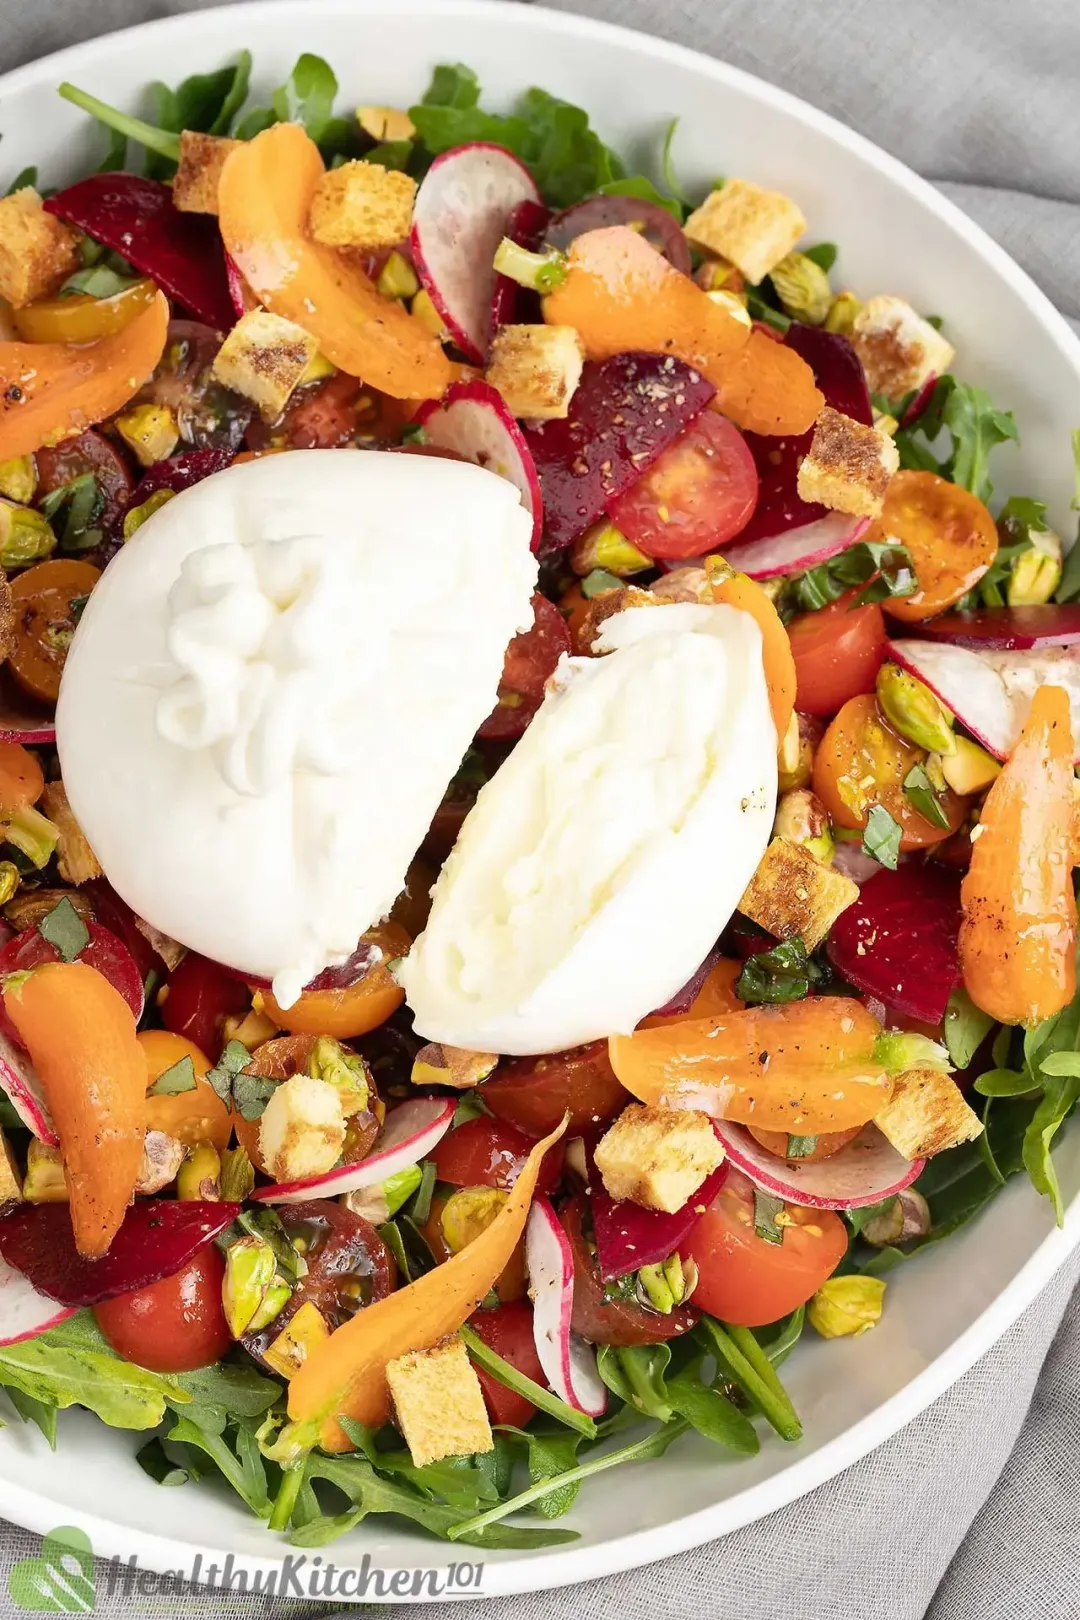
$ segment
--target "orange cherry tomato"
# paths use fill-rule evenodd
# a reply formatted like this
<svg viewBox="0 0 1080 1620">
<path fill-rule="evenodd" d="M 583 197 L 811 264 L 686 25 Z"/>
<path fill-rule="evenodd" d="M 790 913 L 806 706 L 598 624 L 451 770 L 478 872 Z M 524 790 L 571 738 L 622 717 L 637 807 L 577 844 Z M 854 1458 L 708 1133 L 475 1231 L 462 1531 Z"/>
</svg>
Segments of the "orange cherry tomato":
<svg viewBox="0 0 1080 1620">
<path fill-rule="evenodd" d="M 11 581 L 11 590 L 15 613 L 15 644 L 7 664 L 19 685 L 31 696 L 45 703 L 56 703 L 62 672 L 75 627 L 74 603 L 90 593 L 100 577 L 100 570 L 80 560 L 52 559 L 31 567 Z"/>
<path fill-rule="evenodd" d="M 832 717 L 851 698 L 874 690 L 876 676 L 885 655 L 886 631 L 881 607 L 875 603 L 854 606 L 857 588 L 820 610 L 797 615 L 787 627 L 797 678 L 796 706 L 800 712 L 821 717 Z"/>
<path fill-rule="evenodd" d="M 88 344 L 121 331 L 156 300 L 157 289 L 152 280 L 140 280 L 112 297 L 103 298 L 81 295 L 40 301 L 12 311 L 12 323 L 19 338 L 30 343 Z"/>
<path fill-rule="evenodd" d="M 937 796 L 949 825 L 941 829 L 919 813 L 904 791 L 904 781 L 911 770 L 925 759 L 927 753 L 898 736 L 883 719 L 874 696 L 866 694 L 849 699 L 829 726 L 813 758 L 813 788 L 836 825 L 853 830 L 865 829 L 872 806 L 881 805 L 902 828 L 900 850 L 907 851 L 936 844 L 951 836 L 964 821 L 967 802 L 948 789 Z"/>
<path fill-rule="evenodd" d="M 209 1141 L 220 1150 L 227 1147 L 232 1131 L 232 1120 L 226 1107 L 205 1077 L 211 1065 L 205 1054 L 190 1040 L 166 1030 L 141 1031 L 137 1038 L 146 1060 L 148 1086 L 152 1086 L 162 1074 L 185 1058 L 191 1059 L 197 1081 L 195 1089 L 170 1095 L 147 1095 L 147 1128 L 164 1131 L 187 1146 Z"/>
<path fill-rule="evenodd" d="M 758 1237 L 754 1225 L 754 1186 L 745 1175 L 732 1167 L 709 1207 L 694 1226 L 683 1246 L 683 1257 L 695 1260 L 700 1275 L 693 1297 L 696 1306 L 722 1321 L 753 1327 L 773 1323 L 807 1301 L 836 1268 L 847 1249 L 847 1233 L 843 1221 L 835 1212 L 786 1204 L 776 1217 L 784 1238 L 779 1245 Z"/>
<path fill-rule="evenodd" d="M 437 1262 L 441 1264 L 465 1247 L 490 1225 L 502 1206 L 499 1196 L 491 1197 L 492 1188 L 478 1186 L 474 1188 L 458 1188 L 458 1192 L 480 1195 L 479 1207 L 473 1215 L 465 1207 L 465 1218 L 451 1210 L 452 1227 L 456 1240 L 452 1245 L 447 1236 L 443 1216 L 454 1194 L 437 1195 L 432 1200 L 428 1221 L 418 1228 Z M 493 1286 L 500 1303 L 508 1303 L 523 1300 L 527 1293 L 524 1248 L 524 1240 L 520 1240 Z"/>
<path fill-rule="evenodd" d="M 769 1152 L 790 1163 L 801 1164 L 821 1161 L 836 1154 L 860 1133 L 861 1127 L 853 1127 L 845 1131 L 821 1134 L 816 1139 L 816 1146 L 810 1153 L 804 1154 L 795 1159 L 790 1159 L 787 1151 L 788 1137 L 786 1133 L 765 1130 L 754 1126 L 747 1126 L 749 1132 L 757 1142 Z M 934 1030 L 934 1036 L 941 1032 Z"/>
<path fill-rule="evenodd" d="M 1073 870 L 1077 857 L 1071 717 L 1068 695 L 1058 686 L 1043 686 L 1037 690 L 1020 739 L 986 797 L 980 816 L 980 835 L 972 840 L 970 868 L 961 885 L 962 919 L 959 937 L 960 962 L 967 991 L 981 1009 L 1003 1023 L 1033 1026 L 1067 1007 L 1076 990 L 1077 911 Z"/>
<path fill-rule="evenodd" d="M 896 473 L 890 481 L 882 511 L 866 538 L 870 540 L 895 540 L 907 547 L 919 585 L 911 596 L 889 598 L 884 605 L 886 613 L 908 623 L 930 618 L 956 603 L 987 572 L 998 550 L 998 536 L 994 520 L 986 505 L 973 494 L 931 472 L 905 469 Z"/>
<path fill-rule="evenodd" d="M 293 1005 L 283 1010 L 268 989 L 263 991 L 264 1008 L 268 1016 L 289 1032 L 330 1035 L 342 1040 L 367 1033 L 385 1021 L 404 1000 L 404 994 L 388 970 L 386 963 L 407 953 L 411 939 L 397 923 L 386 922 L 368 931 L 360 943 L 378 946 L 383 958 L 362 970 L 360 977 L 349 980 L 350 964 L 340 969 L 328 969 L 314 981 L 316 988 L 305 990 Z"/>
<path fill-rule="evenodd" d="M 224 1261 L 216 1245 L 208 1242 L 180 1271 L 133 1292 L 115 1296 L 93 1307 L 98 1326 L 115 1351 L 126 1360 L 153 1371 L 168 1373 L 189 1371 L 217 1363 L 234 1343 L 223 1313 L 221 1294 L 225 1271 Z"/>
<path fill-rule="evenodd" d="M 140 389 L 156 368 L 165 347 L 170 310 L 165 296 L 155 292 L 154 300 L 121 329 L 90 344 L 0 342 L 0 461 L 29 454 L 112 416 Z"/>
<path fill-rule="evenodd" d="M 12 742 L 0 742 L 0 812 L 10 812 L 36 803 L 44 790 L 44 778 L 41 766 L 36 756 L 20 744 Z"/>
<path fill-rule="evenodd" d="M 796 669 L 788 636 L 775 607 L 760 585 L 744 574 L 733 574 L 725 578 L 710 581 L 714 601 L 742 609 L 754 618 L 762 634 L 762 653 L 771 708 L 778 739 L 784 739 L 794 706 L 796 691 Z"/>
<path fill-rule="evenodd" d="M 649 1029 L 681 1024 L 688 1021 L 714 1017 L 741 1010 L 745 1004 L 735 993 L 735 984 L 744 966 L 739 960 L 720 958 L 710 971 L 689 1009 L 685 1013 L 666 1015 L 651 1015 L 639 1024 L 638 1029 Z"/>
<path fill-rule="evenodd" d="M 479 1094 L 497 1121 L 503 1121 L 532 1137 L 548 1133 L 568 1114 L 567 1130 L 569 1134 L 596 1134 L 606 1128 L 632 1099 L 613 1074 L 605 1040 L 601 1039 L 573 1049 L 538 1056 L 514 1058 L 500 1065 L 492 1077 L 484 1082 Z M 454 1131 L 442 1141 L 449 1144 L 460 1134 Z"/>
</svg>

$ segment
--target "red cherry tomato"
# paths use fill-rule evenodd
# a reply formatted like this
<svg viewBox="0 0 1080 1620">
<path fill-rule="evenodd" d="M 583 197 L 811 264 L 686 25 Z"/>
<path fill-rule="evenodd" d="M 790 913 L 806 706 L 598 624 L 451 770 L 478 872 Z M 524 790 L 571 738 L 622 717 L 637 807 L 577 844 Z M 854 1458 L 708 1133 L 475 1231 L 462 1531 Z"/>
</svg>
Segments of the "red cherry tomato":
<svg viewBox="0 0 1080 1620">
<path fill-rule="evenodd" d="M 614 523 L 634 545 L 651 557 L 669 560 L 702 556 L 730 540 L 746 526 L 757 504 L 758 474 L 753 457 L 739 430 L 723 416 L 707 409 L 663 452 L 647 473 L 624 493 L 609 503 L 608 510 Z"/>
<path fill-rule="evenodd" d="M 634 1300 L 606 1294 L 593 1247 L 586 1236 L 585 1223 L 586 1199 L 580 1194 L 571 1198 L 560 1210 L 559 1217 L 570 1243 L 573 1259 L 574 1282 L 572 1329 L 593 1343 L 625 1346 L 663 1342 L 689 1331 L 700 1319 L 696 1304 L 677 1307 L 667 1315 L 651 1310 Z"/>
<path fill-rule="evenodd" d="M 852 697 L 874 691 L 876 676 L 885 655 L 886 631 L 882 610 L 877 603 L 854 606 L 855 589 L 825 608 L 796 616 L 787 627 L 796 668 L 797 682 L 796 709 L 815 716 L 831 717 Z"/>
<path fill-rule="evenodd" d="M 250 1004 L 250 994 L 245 984 L 226 968 L 194 952 L 189 952 L 169 976 L 168 992 L 162 1007 L 162 1019 L 167 1029 L 190 1040 L 214 1062 L 224 1046 L 224 1022 L 228 1017 L 244 1015 Z"/>
<path fill-rule="evenodd" d="M 95 1317 L 104 1336 L 121 1357 L 150 1370 L 165 1373 L 183 1372 L 217 1363 L 233 1342 L 220 1304 L 225 1263 L 215 1243 L 207 1243 L 180 1271 L 135 1291 L 115 1296 L 94 1306 Z"/>
<path fill-rule="evenodd" d="M 842 1219 L 832 1211 L 784 1205 L 783 1242 L 777 1245 L 757 1236 L 754 1226 L 754 1187 L 747 1177 L 733 1167 L 709 1207 L 692 1229 L 683 1246 L 683 1259 L 692 1258 L 700 1271 L 693 1302 L 703 1311 L 724 1321 L 752 1327 L 773 1323 L 806 1302 L 833 1272 L 847 1249 L 847 1233 Z"/>
<path fill-rule="evenodd" d="M 554 671 L 562 655 L 571 651 L 570 631 L 559 609 L 544 596 L 534 593 L 532 600 L 534 622 L 531 628 L 514 637 L 506 652 L 496 707 L 479 729 L 478 736 L 490 740 L 509 740 L 521 737 L 543 700 L 545 683 Z"/>
<path fill-rule="evenodd" d="M 444 1136 L 432 1154 L 440 1180 L 456 1186 L 484 1186 L 505 1189 L 512 1187 L 535 1141 L 512 1126 L 487 1117 L 478 1117 L 464 1123 Z M 550 1194 L 560 1179 L 564 1157 L 563 1143 L 559 1141 L 546 1153 L 536 1188 L 537 1194 Z"/>
<path fill-rule="evenodd" d="M 92 920 L 86 924 L 90 939 L 77 959 L 94 968 L 108 980 L 128 1004 L 136 1020 L 141 1017 L 144 1003 L 143 982 L 135 962 L 122 939 Z M 18 934 L 0 949 L 0 977 L 62 960 L 60 953 L 34 926 Z M 0 1029 L 19 1046 L 23 1045 L 0 1003 Z"/>
<path fill-rule="evenodd" d="M 144 985 L 149 972 L 153 971 L 162 979 L 166 971 L 164 962 L 137 924 L 136 914 L 116 892 L 105 878 L 96 878 L 81 886 L 81 892 L 90 902 L 95 918 L 122 941 L 134 960 Z"/>
<path fill-rule="evenodd" d="M 469 1320 L 469 1325 L 483 1342 L 518 1371 L 544 1387 L 548 1385 L 535 1348 L 532 1307 L 524 1301 L 513 1301 L 489 1310 L 478 1311 Z M 506 1387 L 478 1365 L 476 1370 L 492 1422 L 521 1427 L 534 1415 L 536 1408 L 530 1401 Z"/>
<path fill-rule="evenodd" d="M 603 1130 L 632 1099 L 614 1075 L 608 1055 L 608 1044 L 605 1038 L 574 1049 L 542 1056 L 516 1059 L 502 1066 L 482 1087 L 482 1099 L 496 1117 L 539 1139 L 556 1127 L 566 1112 L 570 1113 L 567 1136 Z"/>
<path fill-rule="evenodd" d="M 76 437 L 61 441 L 57 446 L 40 448 L 35 454 L 38 476 L 38 496 L 46 495 L 86 474 L 94 475 L 105 504 L 95 524 L 107 535 L 111 535 L 121 520 L 134 486 L 134 479 L 128 465 L 114 445 L 100 433 L 90 429 Z"/>
</svg>

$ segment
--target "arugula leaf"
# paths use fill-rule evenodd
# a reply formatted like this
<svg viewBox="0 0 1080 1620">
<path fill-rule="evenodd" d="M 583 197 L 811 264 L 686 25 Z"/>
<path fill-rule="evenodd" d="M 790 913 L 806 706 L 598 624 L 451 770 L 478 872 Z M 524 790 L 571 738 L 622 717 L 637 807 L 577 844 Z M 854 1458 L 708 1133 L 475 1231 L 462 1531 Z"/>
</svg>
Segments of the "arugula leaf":
<svg viewBox="0 0 1080 1620">
<path fill-rule="evenodd" d="M 766 1329 L 757 1330 L 757 1336 L 766 1354 L 774 1367 L 781 1365 L 801 1338 L 805 1324 L 806 1314 L 805 1305 L 801 1305 L 780 1323 L 772 1324 Z"/>
<path fill-rule="evenodd" d="M 218 1406 L 233 1418 L 255 1418 L 267 1412 L 282 1395 L 282 1387 L 276 1380 L 265 1375 L 249 1362 L 221 1362 L 188 1372 L 171 1375 L 171 1382 L 193 1401 L 203 1406 Z"/>
<path fill-rule="evenodd" d="M 178 1486 L 187 1483 L 193 1476 L 187 1469 L 172 1461 L 167 1454 L 160 1438 L 155 1437 L 145 1443 L 136 1454 L 136 1463 L 157 1483 L 164 1486 Z"/>
<path fill-rule="evenodd" d="M 363 154 L 366 162 L 381 165 L 385 170 L 404 171 L 408 170 L 416 144 L 408 139 L 394 141 L 380 142 Z"/>
<path fill-rule="evenodd" d="M 472 1328 L 465 1324 L 460 1331 L 472 1361 L 508 1388 L 532 1402 L 538 1408 L 568 1427 L 591 1439 L 596 1436 L 596 1425 L 591 1417 L 571 1407 L 550 1391 L 537 1384 L 491 1349 Z"/>
<path fill-rule="evenodd" d="M 923 766 L 916 764 L 903 779 L 903 792 L 916 810 L 932 825 L 948 831 L 950 825 L 949 818 L 927 773 Z"/>
<path fill-rule="evenodd" d="M 338 80 L 326 60 L 305 51 L 298 59 L 286 83 L 273 92 L 271 100 L 274 113 L 279 121 L 300 123 L 315 142 L 319 144 L 333 115 L 333 105 L 338 93 Z"/>
<path fill-rule="evenodd" d="M 736 984 L 736 994 L 744 1001 L 750 1003 L 782 1003 L 804 998 L 821 977 L 820 970 L 809 955 L 801 938 L 796 935 L 764 952 L 757 953 L 746 960 Z"/>
<path fill-rule="evenodd" d="M 468 66 L 461 64 L 445 64 L 436 66 L 428 89 L 422 99 L 422 105 L 467 110 L 478 105 L 480 93 L 479 82 L 476 73 Z"/>
<path fill-rule="evenodd" d="M 966 1069 L 993 1026 L 995 1020 L 975 1005 L 966 990 L 959 986 L 950 995 L 943 1024 L 943 1037 L 953 1065 L 958 1070 Z"/>
<path fill-rule="evenodd" d="M 52 1450 L 56 1450 L 57 1406 L 54 1402 L 42 1400 L 28 1395 L 12 1384 L 6 1391 L 9 1399 L 22 1421 L 32 1421 L 42 1433 Z"/>
<path fill-rule="evenodd" d="M 189 1400 L 188 1395 L 169 1378 L 124 1361 L 113 1352 L 96 1327 L 92 1314 L 88 1310 L 34 1338 L 0 1348 L 0 1383 L 40 1403 L 62 1408 L 76 1404 L 86 1407 L 110 1426 L 131 1429 L 152 1429 L 164 1418 L 167 1399 Z"/>
<path fill-rule="evenodd" d="M 864 852 L 890 870 L 897 870 L 902 830 L 900 825 L 882 805 L 875 804 L 870 809 L 866 828 L 863 835 L 862 846 Z"/>
<path fill-rule="evenodd" d="M 603 184 L 598 188 L 600 194 L 611 196 L 625 196 L 648 202 L 662 208 L 681 224 L 684 216 L 684 208 L 676 198 L 664 194 L 645 176 L 634 176 L 623 179 L 619 179 Z"/>
<path fill-rule="evenodd" d="M 150 87 L 157 128 L 176 134 L 187 130 L 219 136 L 229 134 L 234 117 L 247 97 L 252 63 L 251 52 L 242 50 L 233 65 L 213 72 L 193 75 L 186 79 L 174 90 L 159 81 Z M 168 178 L 174 166 L 171 160 L 151 151 L 148 155 L 146 173 L 157 178 Z"/>
<path fill-rule="evenodd" d="M 37 187 L 38 177 L 38 168 L 33 165 L 24 168 L 17 174 L 4 193 L 5 196 L 11 196 L 16 192 L 27 187 Z"/>
<path fill-rule="evenodd" d="M 170 1096 L 182 1094 L 196 1089 L 197 1081 L 191 1056 L 186 1055 L 160 1074 L 152 1086 L 148 1088 L 147 1095 L 162 1096 Z"/>
<path fill-rule="evenodd" d="M 837 600 L 855 584 L 867 587 L 855 598 L 855 605 L 910 595 L 918 584 L 907 548 L 893 541 L 873 542 L 863 541 L 849 548 L 838 556 L 789 580 L 782 595 L 781 616 L 789 618 L 795 611 L 815 611 Z"/>
<path fill-rule="evenodd" d="M 38 923 L 38 934 L 57 951 L 63 963 L 72 963 L 90 943 L 90 935 L 85 923 L 73 905 L 69 897 L 65 895 Z"/>
<path fill-rule="evenodd" d="M 943 423 L 953 437 L 953 452 L 950 465 L 952 480 L 986 502 L 994 492 L 988 469 L 989 455 L 996 446 L 1010 440 L 1019 442 L 1019 434 L 1013 413 L 999 409 L 985 391 L 969 384 L 956 381 L 943 410 Z"/>
<path fill-rule="evenodd" d="M 838 256 L 838 248 L 836 244 L 831 242 L 823 242 L 800 250 L 803 254 L 827 273 L 832 269 Z"/>
<path fill-rule="evenodd" d="M 751 1401 L 781 1437 L 791 1442 L 802 1437 L 802 1425 L 766 1351 L 748 1328 L 730 1324 L 723 1324 L 704 1314 L 697 1330 L 700 1341 L 715 1355 L 724 1377 L 734 1382 Z"/>
<path fill-rule="evenodd" d="M 538 1431 L 507 1428 L 504 1432 L 512 1436 L 526 1448 L 528 1473 L 532 1484 L 556 1479 L 576 1466 L 578 1451 L 582 1443 L 583 1436 L 563 1431 Z M 580 1482 L 566 1486 L 558 1485 L 534 1503 L 536 1511 L 546 1518 L 551 1519 L 561 1516 L 571 1508 L 576 1500 L 580 1489 Z M 499 1497 L 507 1493 L 500 1491 Z"/>
<path fill-rule="evenodd" d="M 1019 1071 L 1006 1068 L 998 1068 L 987 1071 L 975 1080 L 975 1090 L 981 1095 L 988 1097 L 1017 1097 L 1031 1094 L 1037 1085 L 1037 1081 L 1026 1069 Z"/>
<path fill-rule="evenodd" d="M 1080 1073 L 1053 1074 L 1047 1066 L 1054 1060 L 1050 1057 L 1041 1066 L 1042 1073 L 1051 1077 L 1024 1137 L 1023 1160 L 1033 1187 L 1051 1200 L 1058 1226 L 1064 1225 L 1064 1210 L 1059 1181 L 1050 1155 L 1054 1137 L 1080 1100 Z"/>
<path fill-rule="evenodd" d="M 645 1415 L 668 1423 L 674 1414 L 666 1389 L 665 1374 L 671 1360 L 671 1349 L 668 1343 L 622 1347 L 603 1345 L 597 1346 L 597 1368 L 606 1386 L 623 1401 Z"/>
<path fill-rule="evenodd" d="M 193 1447 L 205 1453 L 227 1481 L 255 1515 L 261 1518 L 268 1518 L 273 1506 L 268 1494 L 264 1463 L 253 1434 L 243 1426 L 237 1426 L 234 1432 L 234 1449 L 230 1445 L 225 1431 L 219 1431 L 213 1414 L 215 1409 L 193 1406 L 175 1415 L 175 1420 L 165 1436 L 169 1442 Z"/>
<path fill-rule="evenodd" d="M 668 194 L 680 205 L 681 213 L 693 209 L 693 203 L 680 183 L 675 168 L 673 156 L 673 146 L 680 119 L 676 116 L 670 122 L 665 133 L 661 155 L 661 171 Z"/>
<path fill-rule="evenodd" d="M 680 1416 L 686 1419 L 698 1433 L 717 1444 L 744 1455 L 754 1455 L 760 1450 L 760 1442 L 749 1418 L 735 1407 L 725 1394 L 705 1383 L 701 1376 L 702 1356 L 666 1381 L 666 1390 L 671 1407 Z"/>
</svg>

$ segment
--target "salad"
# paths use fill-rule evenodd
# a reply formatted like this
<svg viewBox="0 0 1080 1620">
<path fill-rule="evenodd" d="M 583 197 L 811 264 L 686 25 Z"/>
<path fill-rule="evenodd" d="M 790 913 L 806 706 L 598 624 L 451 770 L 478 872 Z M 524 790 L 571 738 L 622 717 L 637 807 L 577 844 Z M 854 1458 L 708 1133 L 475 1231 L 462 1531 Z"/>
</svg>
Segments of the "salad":
<svg viewBox="0 0 1080 1620">
<path fill-rule="evenodd" d="M 266 106 L 249 107 L 249 55 L 153 93 L 152 123 L 63 84 L 60 94 L 94 116 L 83 179 L 55 192 L 24 171 L 0 203 L 0 1089 L 0 1382 L 16 1414 L 57 1444 L 57 1411 L 74 1403 L 144 1437 L 136 1462 L 159 1485 L 229 1487 L 273 1531 L 315 1547 L 384 1512 L 470 1546 L 535 1548 L 574 1537 L 560 1522 L 591 1475 L 658 1456 L 690 1430 L 735 1457 L 802 1432 L 778 1369 L 806 1330 L 830 1339 L 869 1332 L 887 1310 L 888 1272 L 968 1222 L 1019 1173 L 1064 1213 L 1050 1149 L 1080 1096 L 1075 767 L 1080 739 L 1080 549 L 1066 552 L 1036 494 L 995 499 L 990 454 L 1018 433 L 1012 415 L 954 373 L 948 325 L 892 292 L 844 289 L 795 200 L 736 176 L 688 198 L 665 141 L 661 185 L 629 173 L 576 107 L 533 89 L 508 116 L 486 112 L 469 68 L 441 66 L 416 107 L 338 109 L 332 69 L 306 54 Z"/>
</svg>

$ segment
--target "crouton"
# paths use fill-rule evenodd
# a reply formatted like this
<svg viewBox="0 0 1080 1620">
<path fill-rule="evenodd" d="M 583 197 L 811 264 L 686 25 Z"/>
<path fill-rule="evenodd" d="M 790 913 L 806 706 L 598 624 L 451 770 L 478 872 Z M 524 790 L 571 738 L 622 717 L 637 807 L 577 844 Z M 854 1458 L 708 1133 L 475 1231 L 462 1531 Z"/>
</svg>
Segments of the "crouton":
<svg viewBox="0 0 1080 1620">
<path fill-rule="evenodd" d="M 584 364 L 584 349 L 576 329 L 569 326 L 547 325 L 506 325 L 499 330 L 493 342 L 486 380 L 498 390 L 511 413 L 517 417 L 541 420 L 567 417 L 571 400 L 579 384 Z"/>
<path fill-rule="evenodd" d="M 656 598 L 650 591 L 634 586 L 603 591 L 591 598 L 585 614 L 573 636 L 573 651 L 580 656 L 589 656 L 598 650 L 594 645 L 605 621 L 625 609 L 637 607 L 650 607 L 659 605 Z"/>
<path fill-rule="evenodd" d="M 809 950 L 813 950 L 825 939 L 837 917 L 859 897 L 859 887 L 854 881 L 820 862 L 809 850 L 785 837 L 775 837 L 769 845 L 737 909 L 766 931 L 782 940 L 798 935 Z"/>
<path fill-rule="evenodd" d="M 422 1085 L 439 1084 L 462 1090 L 473 1088 L 490 1075 L 498 1064 L 498 1055 L 454 1046 L 442 1043 L 428 1043 L 418 1051 L 413 1061 L 411 1079 L 413 1083 Z"/>
<path fill-rule="evenodd" d="M 44 211 L 41 197 L 33 187 L 25 187 L 0 200 L 0 298 L 17 308 L 55 294 L 63 281 L 80 267 L 79 235 L 67 224 Z"/>
<path fill-rule="evenodd" d="M 58 780 L 46 784 L 39 802 L 40 811 L 59 829 L 57 849 L 59 875 L 65 881 L 77 886 L 102 876 L 103 870 L 81 830 L 71 809 L 63 783 Z"/>
<path fill-rule="evenodd" d="M 227 336 L 213 363 L 212 373 L 216 380 L 252 401 L 266 421 L 273 422 L 280 416 L 290 396 L 317 352 L 317 341 L 298 325 L 262 309 L 246 313 Z"/>
<path fill-rule="evenodd" d="M 386 1376 L 398 1424 L 416 1467 L 450 1457 L 493 1451 L 494 1442 L 479 1380 L 469 1359 L 462 1339 L 454 1337 L 425 1351 L 408 1353 L 387 1363 Z"/>
<path fill-rule="evenodd" d="M 598 1143 L 594 1158 L 606 1190 L 615 1200 L 629 1200 L 647 1208 L 673 1213 L 681 1208 L 725 1157 L 709 1117 L 701 1112 L 634 1104 L 627 1107 Z"/>
<path fill-rule="evenodd" d="M 797 482 L 798 494 L 805 501 L 824 505 L 835 511 L 873 518 L 881 512 L 890 479 L 899 466 L 899 451 L 887 432 L 860 423 L 826 405 L 816 420 L 811 445 L 799 466 Z"/>
<path fill-rule="evenodd" d="M 314 239 L 322 245 L 371 251 L 395 246 L 408 237 L 417 187 L 416 181 L 403 172 L 389 170 L 378 164 L 355 160 L 328 172 L 320 179 L 311 205 L 309 224 Z"/>
<path fill-rule="evenodd" d="M 903 298 L 887 295 L 871 297 L 855 317 L 851 329 L 851 339 L 865 370 L 870 391 L 896 402 L 911 391 L 920 389 L 929 379 L 947 371 L 955 355 L 954 347 Z"/>
<path fill-rule="evenodd" d="M 757 284 L 789 253 L 806 228 L 807 221 L 798 207 L 790 198 L 740 179 L 731 179 L 712 193 L 686 221 L 683 232 L 693 244 L 730 262 L 750 284 Z"/>
<path fill-rule="evenodd" d="M 0 1130 L 0 1205 L 21 1200 L 23 1195 L 19 1170 L 12 1149 L 3 1132 Z"/>
<path fill-rule="evenodd" d="M 976 1138 L 984 1128 L 953 1079 L 939 1068 L 920 1068 L 906 1071 L 895 1078 L 890 1100 L 874 1117 L 874 1123 L 895 1149 L 907 1159 L 927 1157 Z"/>
<path fill-rule="evenodd" d="M 296 1074 L 275 1088 L 267 1103 L 259 1124 L 259 1151 L 269 1173 L 279 1182 L 295 1181 L 326 1173 L 334 1166 L 344 1146 L 346 1127 L 339 1093 L 334 1086 L 323 1080 L 304 1074 Z"/>
<path fill-rule="evenodd" d="M 179 211 L 218 215 L 218 187 L 223 167 L 230 153 L 245 143 L 231 138 L 184 130 L 179 135 L 180 153 L 178 166 L 172 185 L 174 205 Z"/>
<path fill-rule="evenodd" d="M 411 140 L 416 137 L 416 128 L 407 111 L 385 106 L 365 105 L 357 108 L 356 115 L 360 128 L 376 142 L 393 142 Z"/>
</svg>

